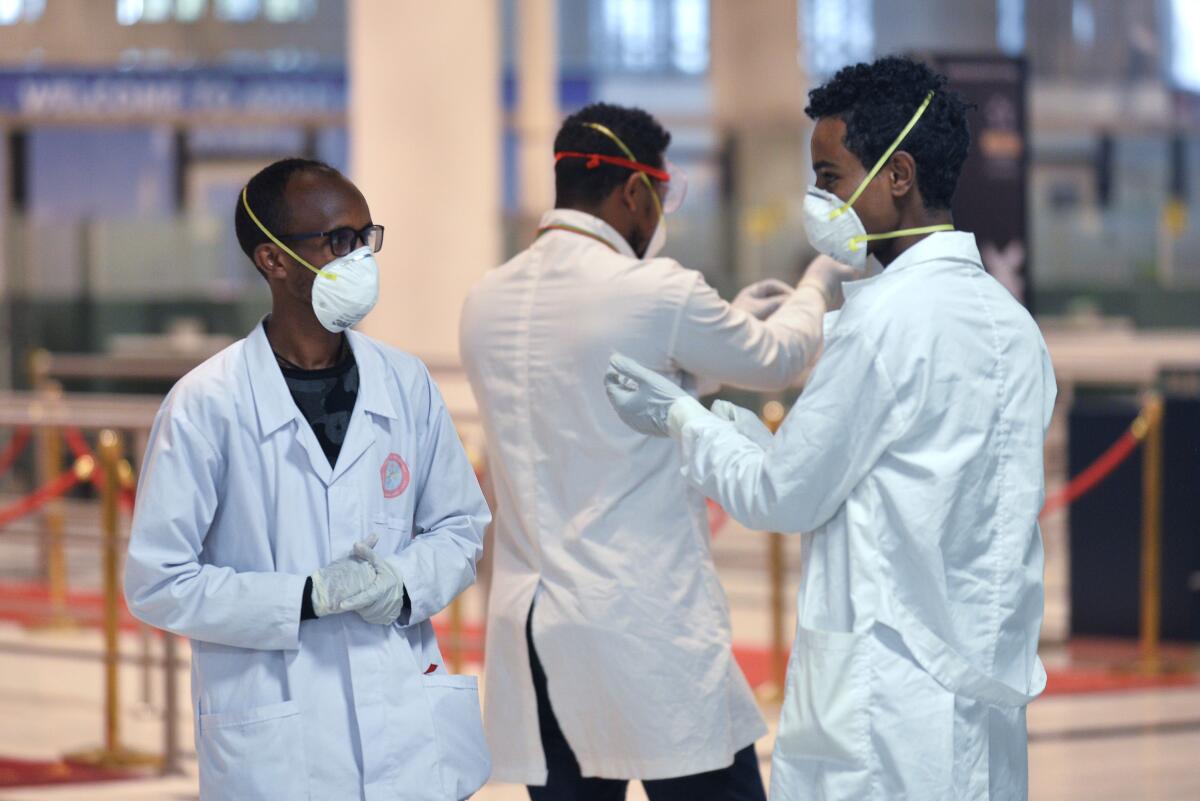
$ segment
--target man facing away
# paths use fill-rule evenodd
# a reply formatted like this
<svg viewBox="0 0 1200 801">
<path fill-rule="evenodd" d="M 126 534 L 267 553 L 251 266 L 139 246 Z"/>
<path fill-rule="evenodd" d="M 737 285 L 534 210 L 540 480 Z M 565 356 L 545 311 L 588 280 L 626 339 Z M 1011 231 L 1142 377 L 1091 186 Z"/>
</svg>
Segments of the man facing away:
<svg viewBox="0 0 1200 801">
<path fill-rule="evenodd" d="M 623 799 L 628 779 L 642 779 L 650 798 L 762 799 L 764 795 L 752 743 L 766 731 L 747 682 L 733 658 L 728 607 L 713 564 L 704 500 L 680 476 L 681 460 L 669 441 L 651 440 L 624 427 L 599 390 L 611 352 L 627 351 L 691 387 L 726 383 L 758 390 L 783 390 L 800 375 L 820 348 L 822 317 L 848 271 L 830 260 L 815 261 L 796 290 L 776 282 L 750 286 L 730 305 L 695 272 L 657 254 L 665 238 L 665 216 L 681 193 L 682 176 L 664 157 L 671 136 L 642 110 L 597 103 L 567 118 L 556 138 L 556 208 L 544 216 L 534 244 L 478 282 L 466 300 L 461 324 L 463 359 L 483 417 L 497 504 L 493 577 L 488 620 L 485 724 L 498 780 L 527 784 L 532 799 Z"/>
</svg>

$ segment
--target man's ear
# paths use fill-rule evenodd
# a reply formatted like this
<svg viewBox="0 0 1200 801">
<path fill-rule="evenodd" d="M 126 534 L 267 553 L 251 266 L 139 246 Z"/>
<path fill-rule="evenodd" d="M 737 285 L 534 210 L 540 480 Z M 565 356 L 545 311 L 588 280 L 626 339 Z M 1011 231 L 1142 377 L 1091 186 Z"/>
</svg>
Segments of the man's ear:
<svg viewBox="0 0 1200 801">
<path fill-rule="evenodd" d="M 638 185 L 642 183 L 642 179 L 640 173 L 633 172 L 627 179 L 621 188 L 622 205 L 631 213 L 635 212 L 639 205 L 638 193 L 639 195 Z"/>
<path fill-rule="evenodd" d="M 256 267 L 267 280 L 279 279 L 285 279 L 288 268 L 283 251 L 276 245 L 268 243 L 262 243 L 254 249 L 253 260 Z"/>
<path fill-rule="evenodd" d="M 916 186 L 916 168 L 915 161 L 909 153 L 901 150 L 894 153 L 884 168 L 888 174 L 893 197 L 900 198 L 913 191 Z"/>
</svg>

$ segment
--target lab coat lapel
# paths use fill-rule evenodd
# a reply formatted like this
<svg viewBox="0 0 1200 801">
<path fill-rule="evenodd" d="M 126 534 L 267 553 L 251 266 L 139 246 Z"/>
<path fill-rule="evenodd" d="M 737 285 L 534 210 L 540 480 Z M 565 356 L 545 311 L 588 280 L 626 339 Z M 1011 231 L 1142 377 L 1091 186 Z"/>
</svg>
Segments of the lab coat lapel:
<svg viewBox="0 0 1200 801">
<path fill-rule="evenodd" d="M 294 422 L 291 428 L 293 438 L 306 453 L 314 474 L 327 486 L 332 483 L 332 468 L 313 431 L 296 406 L 272 351 L 261 321 L 247 338 L 245 350 L 248 376 L 254 399 L 261 437 L 265 439 L 278 430 Z"/>
<path fill-rule="evenodd" d="M 313 471 L 326 487 L 330 486 L 333 482 L 333 469 L 310 424 L 301 416 L 297 421 L 296 432 L 296 438 L 307 454 Z"/>
<path fill-rule="evenodd" d="M 347 332 L 348 340 L 358 365 L 359 389 L 346 437 L 328 483 L 332 484 L 340 479 L 376 441 L 377 427 L 376 417 L 396 419 L 397 415 L 385 385 L 387 366 L 377 351 L 369 346 L 357 333 Z"/>
</svg>

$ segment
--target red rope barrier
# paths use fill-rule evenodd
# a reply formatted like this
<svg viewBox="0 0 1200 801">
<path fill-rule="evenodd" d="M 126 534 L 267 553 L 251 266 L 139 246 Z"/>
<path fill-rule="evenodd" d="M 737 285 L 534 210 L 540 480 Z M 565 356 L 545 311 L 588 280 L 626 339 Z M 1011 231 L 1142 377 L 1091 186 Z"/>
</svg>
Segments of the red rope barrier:
<svg viewBox="0 0 1200 801">
<path fill-rule="evenodd" d="M 88 442 L 78 428 L 63 428 L 62 433 L 63 439 L 76 459 L 95 457 Z M 104 488 L 104 476 L 101 471 L 93 471 L 90 480 L 92 484 L 97 490 L 102 492 Z"/>
<path fill-rule="evenodd" d="M 1090 465 L 1056 492 L 1047 498 L 1038 518 L 1044 518 L 1050 514 L 1072 504 L 1107 478 L 1122 463 L 1131 455 L 1145 437 L 1148 430 L 1148 423 L 1143 412 L 1134 421 L 1125 433 Z"/>
<path fill-rule="evenodd" d="M 77 428 L 63 428 L 63 434 L 64 440 L 74 456 L 78 459 L 87 458 L 94 459 L 94 455 L 87 440 Z M 123 486 L 118 500 L 125 511 L 131 512 L 135 504 L 135 494 L 133 486 Z M 98 491 L 103 491 L 105 481 L 101 471 L 92 471 L 91 482 Z M 132 483 L 132 474 L 130 470 L 127 482 Z"/>
<path fill-rule="evenodd" d="M 87 457 L 94 457 L 89 444 L 78 428 L 63 428 L 62 433 L 64 440 L 76 459 Z M 99 478 L 99 472 L 95 475 Z"/>
<path fill-rule="evenodd" d="M 29 495 L 6 507 L 0 509 L 0 529 L 38 510 L 51 501 L 59 498 L 82 481 L 87 480 L 94 471 L 94 462 L 89 457 L 78 460 L 73 468 L 65 472 L 57 478 L 52 480 Z"/>
<path fill-rule="evenodd" d="M 1039 517 L 1043 518 L 1073 503 L 1107 478 L 1137 447 L 1146 434 L 1148 423 L 1140 413 L 1128 430 L 1096 460 L 1066 485 L 1047 498 Z M 5 452 L 0 455 L 0 475 L 4 474 L 28 442 L 29 430 L 22 427 L 14 436 Z M 64 439 L 76 459 L 93 458 L 91 448 L 79 430 L 74 428 L 64 428 L 63 433 Z M 710 527 L 713 535 L 728 521 L 728 515 L 718 505 L 710 501 L 707 508 Z M 129 486 L 122 488 L 120 502 L 126 510 L 132 510 L 135 503 L 135 491 Z M 100 471 L 92 471 L 90 478 L 95 488 L 103 490 L 104 479 Z M 5 516 L 5 510 L 0 510 L 0 528 L 10 522 Z M 63 494 L 79 481 L 75 481 L 63 489 Z M 477 478 L 482 482 L 482 471 L 477 471 Z"/>
<path fill-rule="evenodd" d="M 19 456 L 23 453 L 31 438 L 31 429 L 27 426 L 21 426 L 16 429 L 4 451 L 0 456 L 0 477 L 7 474 Z"/>
</svg>

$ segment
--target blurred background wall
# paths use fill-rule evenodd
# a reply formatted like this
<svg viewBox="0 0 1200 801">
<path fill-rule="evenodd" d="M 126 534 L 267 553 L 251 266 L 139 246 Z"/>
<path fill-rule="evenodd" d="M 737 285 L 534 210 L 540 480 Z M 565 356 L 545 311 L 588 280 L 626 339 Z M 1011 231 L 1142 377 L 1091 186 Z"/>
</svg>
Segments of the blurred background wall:
<svg viewBox="0 0 1200 801">
<path fill-rule="evenodd" d="M 366 328 L 433 359 L 454 359 L 457 304 L 469 280 L 525 245 L 539 213 L 552 202 L 551 141 L 561 115 L 595 99 L 641 105 L 659 116 L 675 135 L 670 157 L 688 170 L 689 202 L 671 222 L 669 252 L 727 291 L 759 275 L 793 276 L 808 254 L 795 204 L 809 178 L 804 90 L 847 63 L 895 52 L 1017 58 L 1025 84 L 1023 130 L 1007 143 L 1022 162 L 1025 239 L 1005 255 L 1041 318 L 1108 316 L 1137 327 L 1195 326 L 1200 292 L 1200 236 L 1186 214 L 1200 167 L 1200 55 L 1183 44 L 1200 32 L 1200 5 L 1188 0 L 935 0 L 917 4 L 870 0 L 483 0 L 469 5 L 320 0 L 3 0 L 0 4 L 0 254 L 0 383 L 24 386 L 28 353 L 35 347 L 87 352 L 174 346 L 208 347 L 244 333 L 265 309 L 265 288 L 237 250 L 230 223 L 236 191 L 254 170 L 281 155 L 306 154 L 351 171 L 387 226 L 385 300 Z M 977 110 L 976 130 L 1002 119 L 1009 109 Z"/>
</svg>

